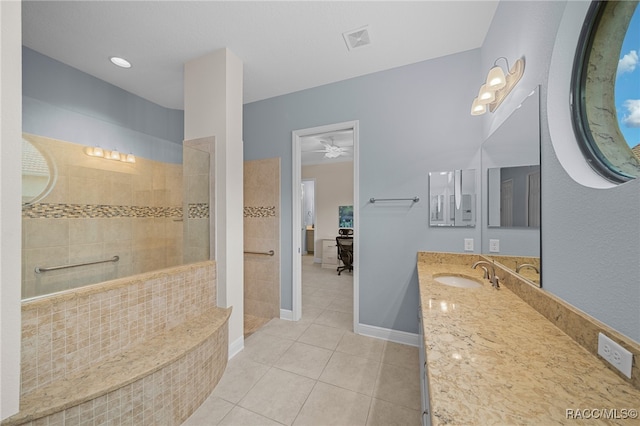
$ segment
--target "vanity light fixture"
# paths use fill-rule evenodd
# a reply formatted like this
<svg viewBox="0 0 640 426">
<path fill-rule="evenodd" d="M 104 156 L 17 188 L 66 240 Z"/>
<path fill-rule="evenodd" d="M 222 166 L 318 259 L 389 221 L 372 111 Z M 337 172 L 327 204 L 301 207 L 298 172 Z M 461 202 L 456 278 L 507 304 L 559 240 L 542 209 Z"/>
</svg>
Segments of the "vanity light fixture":
<svg viewBox="0 0 640 426">
<path fill-rule="evenodd" d="M 94 147 L 89 146 L 84 149 L 85 154 L 92 157 L 96 157 L 101 158 L 129 163 L 136 163 L 136 158 L 132 153 L 126 154 L 122 154 L 115 150 L 111 151 L 105 150 L 98 146 Z"/>
<path fill-rule="evenodd" d="M 87 147 L 85 148 L 85 152 L 88 156 L 104 158 L 104 151 L 101 147 L 97 146 L 95 147 Z"/>
<path fill-rule="evenodd" d="M 113 56 L 108 59 L 115 65 L 122 68 L 126 68 L 127 69 L 132 67 L 131 63 L 125 59 L 120 57 Z"/>
<path fill-rule="evenodd" d="M 524 72 L 525 64 L 523 58 L 519 58 L 509 70 L 508 60 L 504 57 L 500 57 L 494 62 L 494 66 L 490 69 L 485 83 L 481 87 L 477 97 L 473 100 L 471 110 L 471 115 L 481 115 L 487 112 L 487 108 L 491 113 L 495 111 L 521 78 Z M 505 76 L 504 70 L 497 64 L 502 58 L 505 62 L 507 67 L 508 72 Z"/>
<path fill-rule="evenodd" d="M 115 149 L 109 153 L 109 154 L 107 158 L 111 160 L 115 160 L 120 161 L 121 159 L 120 153 Z"/>
</svg>

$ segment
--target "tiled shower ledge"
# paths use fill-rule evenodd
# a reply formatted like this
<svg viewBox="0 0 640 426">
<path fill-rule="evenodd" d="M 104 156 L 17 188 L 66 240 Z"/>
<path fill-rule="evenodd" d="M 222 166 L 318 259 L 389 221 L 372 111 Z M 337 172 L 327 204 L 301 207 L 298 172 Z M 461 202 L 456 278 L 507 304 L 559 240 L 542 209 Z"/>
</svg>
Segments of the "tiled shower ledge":
<svg viewBox="0 0 640 426">
<path fill-rule="evenodd" d="M 72 408 L 110 393 L 149 376 L 186 356 L 220 331 L 224 332 L 225 342 L 216 345 L 215 352 L 225 352 L 221 356 L 213 358 L 224 360 L 219 366 L 221 372 L 214 374 L 219 379 L 226 366 L 227 352 L 226 329 L 220 330 L 226 326 L 232 308 L 225 309 L 214 307 L 204 314 L 192 319 L 185 323 L 163 332 L 133 348 L 64 379 L 55 381 L 48 385 L 22 397 L 20 403 L 20 413 L 2 421 L 2 426 L 24 424 Z"/>
</svg>

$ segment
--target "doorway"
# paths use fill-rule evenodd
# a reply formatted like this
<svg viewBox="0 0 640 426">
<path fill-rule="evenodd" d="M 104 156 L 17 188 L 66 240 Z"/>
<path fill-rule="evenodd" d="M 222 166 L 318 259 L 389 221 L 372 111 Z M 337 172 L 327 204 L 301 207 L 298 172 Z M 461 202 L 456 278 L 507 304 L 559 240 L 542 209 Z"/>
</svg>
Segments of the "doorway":
<svg viewBox="0 0 640 426">
<path fill-rule="evenodd" d="M 315 208 L 315 178 L 307 179 L 302 179 L 302 216 L 301 221 L 302 227 L 301 231 L 302 235 L 302 255 L 311 255 L 311 256 L 315 254 L 315 225 L 316 221 Z"/>
<path fill-rule="evenodd" d="M 302 317 L 302 255 L 305 250 L 302 246 L 303 210 L 302 177 L 303 151 L 303 143 L 305 138 L 319 135 L 325 136 L 321 149 L 315 150 L 321 152 L 323 156 L 336 158 L 344 152 L 340 144 L 332 139 L 332 135 L 337 135 L 344 132 L 351 133 L 352 145 L 351 151 L 353 166 L 353 195 L 352 199 L 353 209 L 353 302 L 353 332 L 358 333 L 357 326 L 359 322 L 359 279 L 359 208 L 358 204 L 359 196 L 359 154 L 359 136 L 358 121 L 347 122 L 293 131 L 292 136 L 293 165 L 292 170 L 292 210 L 292 239 L 293 243 L 292 252 L 292 267 L 293 271 L 292 294 L 292 320 L 297 321 Z M 319 257 L 318 250 L 323 243 L 317 239 L 321 237 L 316 233 L 314 256 Z M 333 238 L 337 236 L 340 225 L 336 220 Z M 335 212 L 337 218 L 338 214 L 337 206 Z"/>
</svg>

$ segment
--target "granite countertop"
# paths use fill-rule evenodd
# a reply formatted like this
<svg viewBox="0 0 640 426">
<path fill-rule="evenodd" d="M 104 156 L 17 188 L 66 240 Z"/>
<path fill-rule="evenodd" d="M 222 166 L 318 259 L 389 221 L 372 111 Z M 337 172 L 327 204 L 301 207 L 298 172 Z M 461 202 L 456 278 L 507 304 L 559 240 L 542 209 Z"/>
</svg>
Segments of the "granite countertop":
<svg viewBox="0 0 640 426">
<path fill-rule="evenodd" d="M 640 406 L 640 391 L 611 371 L 599 360 L 503 285 L 498 291 L 482 278 L 482 269 L 471 269 L 472 262 L 465 264 L 426 262 L 419 258 L 418 270 L 429 385 L 432 424 L 530 424 L 535 425 L 574 424 L 640 424 L 636 413 Z M 458 275 L 475 278 L 484 285 L 479 288 L 456 288 L 437 283 L 432 279 L 439 274 Z M 614 416 L 612 420 L 604 420 L 605 415 Z M 581 415 L 584 420 L 574 420 Z"/>
</svg>

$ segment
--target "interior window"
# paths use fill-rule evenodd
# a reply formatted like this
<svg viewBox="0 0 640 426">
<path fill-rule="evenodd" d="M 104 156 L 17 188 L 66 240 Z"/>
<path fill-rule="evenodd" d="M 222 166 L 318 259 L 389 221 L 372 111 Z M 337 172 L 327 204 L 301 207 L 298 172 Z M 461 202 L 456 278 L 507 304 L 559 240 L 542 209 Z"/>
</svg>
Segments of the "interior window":
<svg viewBox="0 0 640 426">
<path fill-rule="evenodd" d="M 582 150 L 587 160 L 596 171 L 609 180 L 621 183 L 640 176 L 640 13 L 637 1 L 612 2 L 594 1 L 587 15 L 575 60 L 573 78 L 573 118 L 574 126 Z"/>
</svg>

